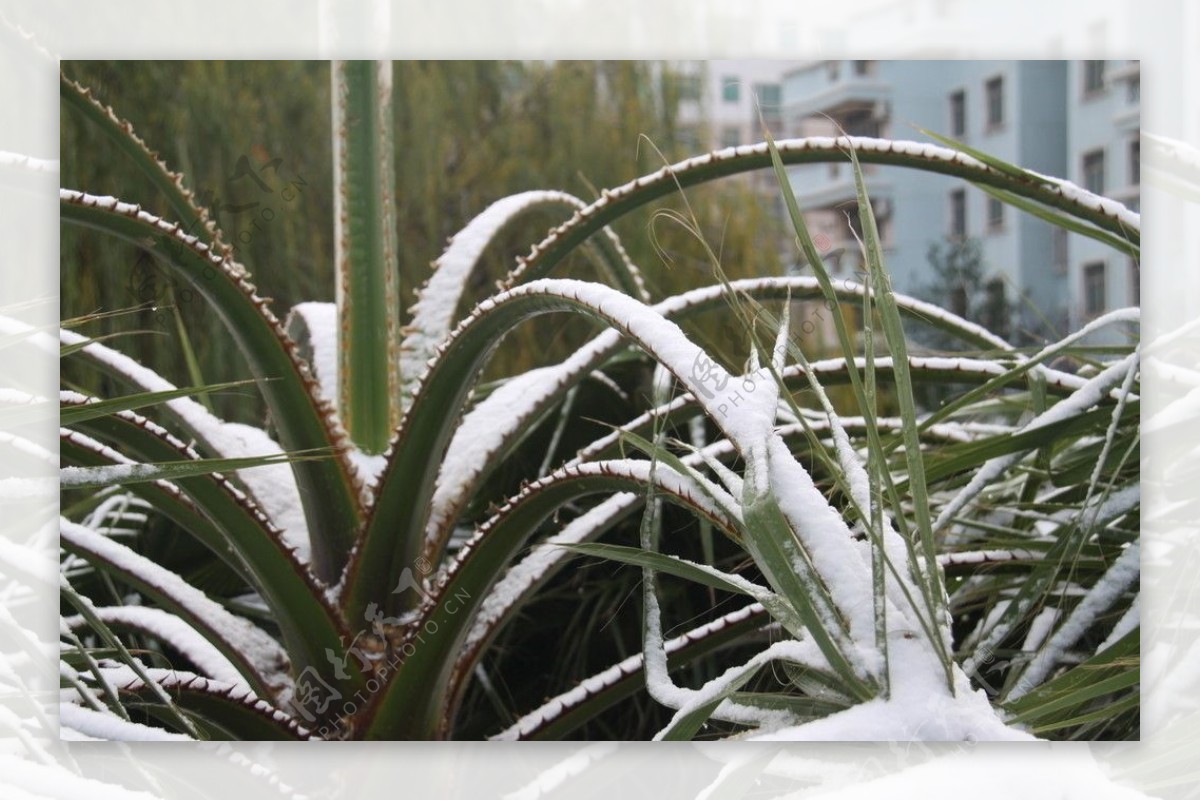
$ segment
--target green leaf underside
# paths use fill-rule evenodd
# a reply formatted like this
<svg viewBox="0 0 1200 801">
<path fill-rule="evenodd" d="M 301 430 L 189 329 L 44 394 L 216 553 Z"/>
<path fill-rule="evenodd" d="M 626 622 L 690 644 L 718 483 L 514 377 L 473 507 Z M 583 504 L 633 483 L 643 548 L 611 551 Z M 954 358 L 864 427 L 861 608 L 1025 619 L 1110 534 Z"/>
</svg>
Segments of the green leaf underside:
<svg viewBox="0 0 1200 801">
<path fill-rule="evenodd" d="M 324 595 L 308 572 L 285 547 L 275 532 L 263 524 L 230 490 L 229 485 L 209 473 L 180 479 L 174 482 L 209 523 L 190 529 L 208 548 L 242 574 L 256 587 L 274 613 L 295 672 L 299 673 L 310 666 L 321 670 L 326 663 L 325 648 L 341 654 L 346 630 L 338 616 L 324 601 Z M 84 434 L 119 445 L 120 452 L 147 461 L 173 461 L 186 454 L 157 434 L 122 416 L 111 416 L 88 421 L 79 427 Z M 175 501 L 163 510 L 182 512 L 181 522 L 186 523 L 190 515 Z M 351 673 L 350 685 L 360 685 L 363 679 L 359 673 Z"/>
<path fill-rule="evenodd" d="M 149 247 L 214 307 L 244 354 L 270 410 L 285 451 L 336 450 L 337 444 L 277 324 L 266 316 L 249 289 L 241 286 L 204 252 L 144 220 L 94 206 L 63 200 L 60 204 L 61 218 L 66 222 L 91 227 L 143 247 Z M 295 461 L 293 467 L 309 526 L 314 562 L 318 575 L 329 582 L 336 578 L 352 545 L 359 514 L 347 467 L 342 459 Z"/>
<path fill-rule="evenodd" d="M 598 230 L 632 210 L 661 197 L 698 184 L 728 176 L 772 166 L 771 155 L 765 150 L 747 154 L 713 156 L 703 163 L 642 180 L 638 187 L 620 195 L 613 195 L 606 204 L 559 235 L 541 245 L 525 267 L 509 278 L 508 285 L 546 276 L 567 253 Z M 895 165 L 962 178 L 981 185 L 993 186 L 1062 210 L 1101 229 L 1137 244 L 1140 238 L 1139 232 L 1129 230 L 1121 222 L 1101 211 L 1067 198 L 1043 181 L 1021 179 L 992 168 L 886 150 L 857 149 L 857 156 L 860 163 Z M 844 142 L 820 147 L 810 143 L 800 148 L 786 147 L 780 150 L 780 159 L 786 165 L 849 161 Z"/>
<path fill-rule="evenodd" d="M 440 587 L 433 602 L 422 609 L 422 621 L 435 621 L 436 631 L 425 630 L 421 647 L 399 665 L 386 687 L 375 696 L 361 734 L 368 739 L 422 739 L 445 733 L 444 708 L 458 691 L 448 685 L 473 618 L 500 573 L 545 519 L 567 504 L 590 495 L 626 491 L 643 492 L 644 482 L 626 475 L 589 473 L 581 475 L 567 473 L 553 480 L 545 480 L 502 511 L 486 531 L 475 540 Z M 658 488 L 665 499 L 710 520 L 714 525 L 733 534 L 732 522 L 710 516 L 704 508 L 666 487 Z M 423 687 L 422 693 L 412 693 L 411 687 Z"/>
</svg>

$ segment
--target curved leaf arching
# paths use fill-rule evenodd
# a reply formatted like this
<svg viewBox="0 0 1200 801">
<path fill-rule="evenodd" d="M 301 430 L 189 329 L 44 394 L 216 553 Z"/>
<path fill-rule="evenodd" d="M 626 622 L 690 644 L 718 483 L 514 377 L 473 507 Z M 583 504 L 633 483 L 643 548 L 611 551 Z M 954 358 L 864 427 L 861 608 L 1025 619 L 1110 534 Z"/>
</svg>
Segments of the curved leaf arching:
<svg viewBox="0 0 1200 801">
<path fill-rule="evenodd" d="M 512 195 L 496 201 L 474 218 L 451 239 L 447 248 L 433 264 L 433 273 L 419 291 L 401 347 L 400 364 L 403 406 L 407 409 L 413 391 L 438 347 L 452 331 L 456 321 L 455 315 L 467 285 L 488 249 L 504 232 L 533 214 L 556 211 L 579 212 L 588 204 L 565 191 L 533 190 Z M 616 285 L 632 297 L 649 300 L 640 272 L 629 259 L 616 235 L 611 229 L 605 228 L 602 235 L 590 241 L 599 259 Z"/>
<path fill-rule="evenodd" d="M 509 379 L 523 383 L 515 398 L 497 396 L 482 401 L 466 417 L 451 441 L 435 490 L 423 557 L 432 564 L 438 562 L 448 537 L 469 498 L 477 491 L 483 481 L 507 459 L 529 428 L 555 405 L 569 390 L 622 347 L 623 340 L 616 331 L 607 331 L 592 339 L 563 362 Z M 668 319 L 680 320 L 718 308 L 727 303 L 729 291 L 761 302 L 818 299 L 823 295 L 817 278 L 803 277 L 745 279 L 686 292 L 653 306 Z M 959 337 L 967 346 L 1011 353 L 1012 346 L 979 326 L 925 302 L 899 295 L 897 301 L 903 314 Z M 832 290 L 840 303 L 860 302 L 865 286 L 852 281 L 842 281 Z M 958 366 L 949 363 L 949 371 Z"/>
<path fill-rule="evenodd" d="M 287 685 L 287 655 L 275 640 L 246 620 L 230 613 L 178 576 L 119 543 L 86 527 L 64 519 L 60 527 L 62 544 L 68 551 L 87 558 L 90 563 L 131 585 L 198 632 L 235 667 L 256 693 L 265 698 L 277 698 Z"/>
<path fill-rule="evenodd" d="M 346 445 L 343 433 L 333 429 L 328 409 L 315 400 L 313 379 L 276 319 L 237 265 L 213 253 L 208 247 L 182 232 L 178 223 L 169 223 L 145 212 L 137 206 L 69 190 L 60 190 L 60 208 L 63 220 L 93 228 L 152 250 L 213 306 L 238 345 L 260 387 L 279 434 L 280 443 L 288 452 L 330 448 L 337 458 L 293 462 L 293 467 L 309 526 L 314 566 L 320 579 L 335 583 L 351 547 L 360 516 L 358 499 L 344 454 Z"/>
<path fill-rule="evenodd" d="M 962 178 L 984 186 L 996 188 L 1067 213 L 1135 247 L 1140 241 L 1140 217 L 1115 201 L 1093 194 L 1067 181 L 1028 173 L 1018 176 L 989 165 L 968 154 L 942 146 L 911 141 L 843 136 L 780 140 L 776 145 L 783 164 L 791 165 L 851 160 L 851 150 L 861 163 L 893 165 Z M 722 177 L 770 167 L 773 161 L 767 142 L 721 150 L 687 159 L 603 193 L 600 199 L 579 213 L 578 220 L 552 233 L 536 245 L 505 281 L 505 288 L 543 277 L 570 251 L 597 230 L 635 208 L 679 190 Z"/>
<path fill-rule="evenodd" d="M 164 512 L 180 511 L 183 526 L 199 511 L 203 524 L 190 530 L 208 547 L 246 577 L 274 612 L 295 674 L 326 665 L 326 652 L 342 653 L 346 630 L 343 620 L 331 606 L 307 566 L 297 561 L 268 521 L 244 495 L 223 478 L 214 474 L 181 479 L 175 484 L 191 503 L 182 505 L 169 497 Z M 83 434 L 118 443 L 122 453 L 150 463 L 194 459 L 194 453 L 157 426 L 130 412 L 82 423 Z M 347 679 L 350 686 L 360 686 L 364 678 L 356 672 Z M 75 433 L 73 448 L 89 450 Z M 105 462 L 112 461 L 93 447 L 92 451 Z"/>
<path fill-rule="evenodd" d="M 202 236 L 225 258 L 232 257 L 232 249 L 221 240 L 220 232 L 207 210 L 197 201 L 195 196 L 184 184 L 184 176 L 169 169 L 156 152 L 152 151 L 138 136 L 129 122 L 118 117 L 113 110 L 96 99 L 88 88 L 84 87 L 60 74 L 60 99 L 103 133 L 138 169 L 166 199 L 176 217 L 188 223 L 188 230 L 198 236 Z"/>
<path fill-rule="evenodd" d="M 343 604 L 351 620 L 360 616 L 369 602 L 383 600 L 402 571 L 420 558 L 436 476 L 428 465 L 440 463 L 451 439 L 458 415 L 487 357 L 506 332 L 524 320 L 542 314 L 565 311 L 583 314 L 620 330 L 657 360 L 668 363 L 678 380 L 708 398 L 707 407 L 735 442 L 744 441 L 735 417 L 717 413 L 720 406 L 738 391 L 724 383 L 716 393 L 704 385 L 693 366 L 703 360 L 710 365 L 713 361 L 675 325 L 653 309 L 604 285 L 564 279 L 545 279 L 510 290 L 483 303 L 459 327 L 433 363 L 405 417 L 377 491 L 377 500 L 351 565 Z"/>
<path fill-rule="evenodd" d="M 152 668 L 145 671 L 158 685 L 169 694 L 177 707 L 195 716 L 202 732 L 211 739 L 237 738 L 246 740 L 289 741 L 315 739 L 312 732 L 291 716 L 243 688 L 187 672 Z M 161 716 L 161 702 L 149 689 L 146 683 L 126 669 L 111 670 L 110 680 L 123 703 L 142 705 L 155 717 Z"/>
<path fill-rule="evenodd" d="M 567 503 L 598 493 L 639 492 L 652 482 L 664 499 L 688 509 L 736 537 L 737 523 L 727 518 L 723 510 L 705 499 L 703 491 L 690 479 L 661 466 L 652 476 L 649 462 L 628 460 L 584 465 L 559 472 L 534 483 L 508 503 L 464 547 L 438 587 L 423 601 L 417 626 L 421 641 L 402 653 L 386 686 L 373 698 L 357 734 L 367 739 L 425 739 L 446 734 L 450 723 L 445 717 L 456 656 L 470 632 L 471 622 L 501 574 L 497 566 L 507 564 L 542 522 Z"/>
</svg>

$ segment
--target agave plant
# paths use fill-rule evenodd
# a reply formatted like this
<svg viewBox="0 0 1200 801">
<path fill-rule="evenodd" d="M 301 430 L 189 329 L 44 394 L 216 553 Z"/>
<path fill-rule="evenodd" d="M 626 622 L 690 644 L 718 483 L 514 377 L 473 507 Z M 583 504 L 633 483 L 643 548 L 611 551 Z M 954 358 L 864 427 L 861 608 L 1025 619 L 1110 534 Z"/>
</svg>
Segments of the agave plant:
<svg viewBox="0 0 1200 801">
<path fill-rule="evenodd" d="M 63 726 L 89 736 L 293 739 L 452 738 L 482 658 L 514 618 L 575 555 L 599 556 L 643 569 L 644 649 L 493 732 L 498 737 L 563 737 L 642 688 L 674 713 L 659 738 L 690 738 L 709 731 L 812 738 L 1014 738 L 1045 731 L 1080 736 L 1128 736 L 1137 711 L 1137 349 L 1089 351 L 1093 331 L 1137 321 L 1136 309 L 1113 313 L 1031 355 L 949 313 L 892 291 L 858 164 L 866 161 L 959 176 L 1046 220 L 1136 254 L 1138 218 L 1114 202 L 959 147 L 847 137 L 770 141 L 698 156 L 603 193 L 592 203 L 552 190 L 501 198 L 454 236 L 403 325 L 396 280 L 389 63 L 337 63 L 333 65 L 338 303 L 298 305 L 281 323 L 189 190 L 113 111 L 64 78 L 62 100 L 114 143 L 157 190 L 164 215 L 100 193 L 61 189 L 61 220 L 133 243 L 213 307 L 231 334 L 271 415 L 265 430 L 219 420 L 196 399 L 230 383 L 179 388 L 104 343 L 61 330 L 61 357 L 85 362 L 128 391 L 107 399 L 62 392 Z M 713 285 L 654 299 L 609 225 L 651 201 L 704 182 L 765 167 L 776 170 L 811 276 L 726 280 L 715 257 Z M 854 164 L 865 231 L 862 281 L 835 280 L 826 272 L 787 186 L 786 165 L 837 159 Z M 571 406 L 580 393 L 612 391 L 610 373 L 633 360 L 656 372 L 655 393 L 636 415 L 566 460 L 552 446 L 515 495 L 486 497 L 493 473 L 522 469 L 516 453 L 538 425 L 578 420 Z M 480 373 L 505 335 L 527 319 L 548 313 L 585 316 L 604 329 L 567 359 L 478 390 Z M 498 292 L 460 317 L 460 299 L 482 256 L 507 228 L 536 212 L 562 219 L 515 265 Z M 667 640 L 658 589 L 660 575 L 696 582 L 743 605 Z M 747 556 L 739 566 L 691 563 L 667 552 L 660 528 L 665 500 Z M 733 312 L 752 343 L 743 366 L 722 365 L 678 326 L 716 308 Z M 842 355 L 815 361 L 794 335 L 788 309 L 828 309 Z M 694 690 L 678 685 L 675 668 L 734 645 L 754 652 Z M 952 333 L 972 355 L 909 355 L 902 320 Z M 947 382 L 970 388 L 932 414 L 915 408 L 913 381 Z M 550 276 L 570 253 L 585 249 L 612 285 Z M 598 541 L 642 510 L 639 548 Z M 876 413 L 878 384 L 889 383 L 901 410 L 895 420 Z M 839 412 L 824 387 L 848 383 L 860 408 Z M 1086 360 L 1077 374 L 1047 366 L 1062 354 Z M 170 548 L 148 548 L 148 526 L 165 530 Z M 861 313 L 861 336 L 836 309 Z"/>
</svg>

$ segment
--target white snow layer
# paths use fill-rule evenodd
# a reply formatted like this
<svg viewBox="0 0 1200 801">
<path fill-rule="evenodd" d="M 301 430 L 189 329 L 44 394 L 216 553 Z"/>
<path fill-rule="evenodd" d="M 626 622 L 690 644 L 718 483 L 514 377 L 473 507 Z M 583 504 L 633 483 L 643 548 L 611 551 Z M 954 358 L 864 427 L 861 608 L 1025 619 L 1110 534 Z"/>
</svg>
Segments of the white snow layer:
<svg viewBox="0 0 1200 801">
<path fill-rule="evenodd" d="M 985 173 L 996 173 L 994 169 L 968 154 L 931 143 L 852 136 L 812 137 L 778 140 L 776 146 L 780 153 L 822 151 L 841 154 L 849 148 L 859 152 L 888 152 L 934 162 L 950 162 Z M 605 189 L 600 199 L 576 213 L 574 217 L 533 248 L 529 256 L 531 260 L 548 247 L 568 228 L 643 187 L 666 181 L 676 181 L 681 173 L 735 157 L 762 156 L 769 152 L 768 143 L 730 147 L 690 158 L 662 168 L 651 174 L 644 175 L 614 189 Z M 1131 211 L 1119 202 L 1096 195 L 1066 180 L 1041 175 L 1063 197 L 1084 207 L 1116 219 L 1123 226 L 1132 230 L 1140 230 L 1140 215 Z M 523 266 L 509 275 L 510 286 L 523 273 Z"/>
<path fill-rule="evenodd" d="M 134 628 L 152 636 L 177 650 L 196 666 L 204 676 L 229 684 L 249 688 L 244 679 L 228 659 L 197 631 L 178 617 L 160 609 L 138 606 L 119 606 L 115 607 L 98 607 L 93 610 L 101 621 L 110 626 L 119 625 Z M 74 629 L 86 624 L 82 616 L 67 617 L 66 624 Z"/>
<path fill-rule="evenodd" d="M 318 398 L 327 402 L 332 412 L 333 424 L 340 429 L 342 425 L 340 416 L 339 361 L 339 342 L 340 330 L 336 303 L 318 302 L 306 302 L 295 305 L 289 314 L 303 317 L 309 336 L 309 346 L 312 351 L 310 368 L 316 384 L 316 393 Z M 386 457 L 382 454 L 369 454 L 361 451 L 348 437 L 345 442 L 346 452 L 350 465 L 365 488 L 375 484 L 386 465 Z"/>
<path fill-rule="evenodd" d="M 540 279 L 504 292 L 482 303 L 477 309 L 481 313 L 524 296 L 542 296 L 559 297 L 577 302 L 598 314 L 635 341 L 691 391 L 703 399 L 706 408 L 735 444 L 750 442 L 763 426 L 760 412 L 742 413 L 750 405 L 757 409 L 759 403 L 753 399 L 755 393 L 746 386 L 744 381 L 730 376 L 701 349 L 686 337 L 676 324 L 664 318 L 662 314 L 640 302 L 604 285 L 569 279 Z"/>
<path fill-rule="evenodd" d="M 432 276 L 418 293 L 418 300 L 411 308 L 411 323 L 401 347 L 401 374 L 405 387 L 412 387 L 425 370 L 427 363 L 453 328 L 455 314 L 468 280 L 483 253 L 498 231 L 513 219 L 533 207 L 554 204 L 580 209 L 585 205 L 577 198 L 565 192 L 536 190 L 516 194 L 496 201 L 474 218 L 452 238 L 445 252 L 435 261 Z"/>
<path fill-rule="evenodd" d="M 776 659 L 802 664 L 810 664 L 813 650 L 810 643 L 804 643 L 794 640 L 786 640 L 774 643 L 745 663 L 730 668 L 720 675 L 710 680 L 697 690 L 689 691 L 677 706 L 676 713 L 666 727 L 655 735 L 654 740 L 661 740 L 683 718 L 724 697 L 748 680 L 760 667 Z M 784 727 L 788 718 L 787 713 L 777 710 L 739 708 L 728 700 L 723 700 L 712 715 L 723 719 L 738 718 L 755 723 L 764 729 L 774 730 Z M 657 692 L 651 688 L 651 693 L 658 701 L 667 688 L 661 686 Z M 665 667 L 665 649 L 662 660 Z M 648 669 L 648 684 L 651 677 Z M 672 684 L 671 689 L 678 691 Z"/>
<path fill-rule="evenodd" d="M 619 333 L 611 329 L 598 335 L 561 363 L 537 369 L 509 380 L 518 384 L 507 391 L 503 386 L 470 411 L 457 429 L 440 468 L 427 535 L 433 537 L 452 523 L 482 472 L 485 461 L 523 428 L 549 396 L 593 369 L 622 344 Z M 769 288 L 782 291 L 812 292 L 819 289 L 819 282 L 813 276 L 738 279 L 727 288 L 721 284 L 691 290 L 652 306 L 653 310 L 669 318 L 734 293 L 752 293 Z M 897 295 L 897 304 L 923 317 L 936 318 L 984 340 L 1000 350 L 1012 350 L 1012 346 L 980 326 L 923 301 Z M 978 371 L 999 374 L 1006 368 L 987 360 L 911 357 L 910 365 L 950 370 Z M 1034 370 L 1045 375 L 1049 384 L 1076 388 L 1084 382 L 1076 377 L 1038 365 Z M 813 373 L 844 370 L 844 360 L 832 359 L 812 363 Z M 961 427 L 940 425 L 934 433 L 963 436 Z M 862 295 L 866 286 L 846 280 L 843 289 Z M 616 439 L 617 433 L 595 442 L 596 449 Z M 877 359 L 879 369 L 890 368 L 890 358 Z M 689 393 L 671 402 L 680 406 L 693 396 Z M 797 375 L 802 368 L 795 366 L 786 369 L 785 376 Z M 712 372 L 719 379 L 724 374 Z"/>
<path fill-rule="evenodd" d="M 982 690 L 972 690 L 968 677 L 959 669 L 954 667 L 955 695 L 948 692 L 940 665 L 930 661 L 936 659 L 920 639 L 893 638 L 889 643 L 891 694 L 888 699 L 878 698 L 811 722 L 749 737 L 756 740 L 845 741 L 992 741 L 1035 740 L 1034 736 L 1005 725 L 999 718 Z"/>
<path fill-rule="evenodd" d="M 185 735 L 173 733 L 157 728 L 125 720 L 112 713 L 96 711 L 67 702 L 59 705 L 60 725 L 87 738 L 99 740 L 132 742 L 143 741 L 189 741 L 193 739 Z"/>
<path fill-rule="evenodd" d="M 1128 609 L 1114 627 L 1107 638 L 1097 648 L 1097 653 L 1102 653 L 1134 629 L 1140 625 L 1140 592 L 1132 600 Z"/>
<path fill-rule="evenodd" d="M 1043 683 L 1059 663 L 1065 650 L 1075 644 L 1087 631 L 1099 615 L 1106 611 L 1140 576 L 1140 547 L 1136 542 L 1129 546 L 1088 592 L 1063 623 L 1034 657 L 1008 696 L 1008 700 L 1016 700 Z"/>
<path fill-rule="evenodd" d="M 526 737 L 559 715 L 620 680 L 640 671 L 643 665 L 643 654 L 637 653 L 581 682 L 569 691 L 550 700 L 521 718 L 509 728 L 491 738 L 498 740 L 511 740 Z M 762 612 L 764 608 L 756 602 L 667 641 L 664 646 L 667 653 L 672 654 L 684 647 L 713 633 Z"/>
<path fill-rule="evenodd" d="M 85 486 L 99 484 L 114 484 L 137 479 L 150 479 L 162 472 L 156 465 L 142 464 L 115 464 L 89 467 L 64 467 L 60 469 L 60 485 L 66 487 Z"/>
<path fill-rule="evenodd" d="M 556 564 L 570 557 L 571 553 L 560 546 L 589 541 L 596 532 L 621 515 L 640 500 L 636 494 L 623 492 L 609 497 L 590 510 L 571 521 L 562 530 L 531 550 L 530 554 L 507 571 L 481 604 L 463 646 L 464 653 L 468 653 L 494 632 L 496 625 L 513 607 L 516 602 L 538 584 Z"/>
<path fill-rule="evenodd" d="M 328 302 L 303 302 L 294 306 L 289 314 L 303 318 L 310 337 L 308 344 L 312 351 L 310 367 L 317 384 L 317 394 L 326 401 L 337 411 L 339 399 L 338 384 L 338 335 L 337 304 Z"/>
<path fill-rule="evenodd" d="M 217 636 L 221 638 L 253 665 L 271 686 L 286 687 L 289 681 L 286 674 L 288 661 L 280 645 L 272 638 L 249 622 L 232 614 L 181 577 L 123 545 L 88 528 L 60 517 L 60 529 L 63 539 L 132 575 L 167 596 Z"/>
<path fill-rule="evenodd" d="M 237 475 L 259 506 L 282 533 L 287 546 L 295 549 L 299 559 L 308 562 L 310 546 L 306 520 L 291 466 L 284 461 L 237 471 Z M 210 413 L 204 406 L 190 398 L 178 398 L 162 404 L 186 427 L 188 434 L 218 456 L 230 458 L 277 455 L 283 453 L 282 448 L 261 429 L 238 423 L 227 422 Z M 83 348 L 88 355 L 103 363 L 146 391 L 160 392 L 177 389 L 173 384 L 131 358 L 98 342 L 92 342 Z M 60 341 L 66 345 L 88 342 L 87 338 L 63 329 L 60 333 Z"/>
<path fill-rule="evenodd" d="M 177 689 L 222 695 L 234 703 L 238 703 L 253 709 L 257 713 L 290 729 L 303 738 L 309 737 L 310 733 L 287 714 L 258 697 L 243 684 L 231 684 L 211 679 L 188 672 L 169 669 L 143 667 L 142 671 L 154 684 L 166 690 Z M 119 691 L 138 692 L 150 685 L 128 665 L 104 666 L 101 671 L 107 681 Z M 80 697 L 75 690 L 61 690 L 60 695 L 60 710 L 81 708 L 76 704 Z M 81 733 L 106 739 L 123 740 L 123 727 L 115 725 L 109 728 L 102 728 L 97 735 L 85 730 Z M 178 739 L 178 735 L 160 732 L 164 737 L 159 739 Z M 126 722 L 113 715 L 104 715 L 119 724 Z"/>
<path fill-rule="evenodd" d="M 1139 355 L 1135 352 L 1109 365 L 1072 394 L 1033 419 L 1022 428 L 1022 432 L 1034 431 L 1052 423 L 1060 422 L 1085 411 L 1100 401 L 1111 387 L 1124 380 L 1130 370 L 1135 368 Z M 970 501 L 1014 464 L 1022 459 L 1027 451 L 1020 451 L 1015 453 L 993 458 L 980 467 L 968 483 L 941 511 L 933 526 L 935 532 L 942 530 Z"/>
</svg>

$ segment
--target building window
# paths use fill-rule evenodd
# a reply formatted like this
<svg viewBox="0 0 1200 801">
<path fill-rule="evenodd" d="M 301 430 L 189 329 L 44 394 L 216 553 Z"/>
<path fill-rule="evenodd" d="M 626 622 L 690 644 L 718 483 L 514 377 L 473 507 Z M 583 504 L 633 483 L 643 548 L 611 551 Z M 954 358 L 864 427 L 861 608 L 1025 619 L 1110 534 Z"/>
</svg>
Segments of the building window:
<svg viewBox="0 0 1200 801">
<path fill-rule="evenodd" d="M 846 112 L 840 123 L 848 136 L 878 137 L 880 133 L 879 122 L 871 108 L 861 108 Z"/>
<path fill-rule="evenodd" d="M 851 233 L 849 238 L 854 238 L 861 241 L 864 236 L 864 232 L 861 215 L 857 206 L 851 206 L 842 209 L 846 219 L 848 229 Z"/>
<path fill-rule="evenodd" d="M 987 329 L 1007 340 L 1010 335 L 1011 323 L 1005 281 L 1000 277 L 995 277 L 985 282 L 985 298 L 983 308 L 978 310 L 978 314 L 981 324 Z"/>
<path fill-rule="evenodd" d="M 1104 88 L 1105 60 L 1089 60 L 1083 62 L 1083 72 L 1084 80 L 1083 91 L 1085 97 L 1092 96 L 1102 92 Z"/>
<path fill-rule="evenodd" d="M 856 60 L 853 62 L 854 70 L 854 74 L 857 76 L 868 76 L 872 74 L 874 69 L 874 61 L 864 60 Z"/>
<path fill-rule="evenodd" d="M 701 79 L 699 75 L 693 74 L 688 74 L 684 75 L 680 75 L 678 81 L 680 99 L 684 101 L 698 101 L 701 96 Z"/>
<path fill-rule="evenodd" d="M 1082 175 L 1084 188 L 1095 194 L 1103 194 L 1105 185 L 1105 159 L 1103 149 L 1098 149 L 1084 154 L 1082 162 Z"/>
<path fill-rule="evenodd" d="M 966 94 L 964 90 L 960 90 L 952 93 L 949 97 L 950 129 L 951 136 L 960 137 L 965 136 L 966 130 Z"/>
<path fill-rule="evenodd" d="M 1141 281 L 1140 276 L 1140 263 L 1135 259 L 1131 258 L 1129 261 L 1129 271 L 1131 279 L 1131 297 L 1133 305 L 1140 305 L 1140 285 Z"/>
<path fill-rule="evenodd" d="M 726 148 L 731 147 L 735 147 L 741 144 L 742 135 L 740 129 L 736 126 L 724 126 L 721 130 L 721 146 Z"/>
<path fill-rule="evenodd" d="M 722 78 L 722 100 L 726 103 L 738 103 L 740 98 L 740 80 L 735 76 L 726 76 Z"/>
<path fill-rule="evenodd" d="M 759 105 L 764 113 L 778 113 L 781 106 L 781 88 L 779 83 L 760 83 L 754 85 L 754 93 Z"/>
<path fill-rule="evenodd" d="M 876 221 L 879 242 L 881 247 L 888 248 L 892 247 L 893 243 L 893 236 L 892 219 L 890 215 L 878 217 Z"/>
<path fill-rule="evenodd" d="M 964 189 L 958 189 L 950 192 L 950 217 L 949 234 L 952 238 L 959 239 L 965 238 L 967 234 L 966 205 L 966 193 Z"/>
<path fill-rule="evenodd" d="M 1140 186 L 1140 138 L 1135 138 L 1129 142 L 1129 181 L 1131 186 L 1135 187 Z"/>
<path fill-rule="evenodd" d="M 1052 265 L 1056 274 L 1062 275 L 1066 273 L 1068 266 L 1068 233 L 1066 229 L 1055 226 L 1052 232 Z"/>
<path fill-rule="evenodd" d="M 1083 289 L 1084 311 L 1085 315 L 1090 318 L 1103 313 L 1106 307 L 1105 262 L 1092 262 L 1083 265 Z"/>
<path fill-rule="evenodd" d="M 1004 123 L 1003 77 L 998 76 L 987 81 L 985 85 L 986 101 L 986 126 L 989 130 L 1001 127 Z"/>
<path fill-rule="evenodd" d="M 1004 203 L 996 197 L 989 197 L 987 203 L 987 224 L 989 231 L 995 232 L 1003 229 L 1004 221 Z"/>
<path fill-rule="evenodd" d="M 681 150 L 687 155 L 695 155 L 700 148 L 700 133 L 698 127 L 694 125 L 680 125 L 676 132 L 676 140 Z"/>
</svg>

